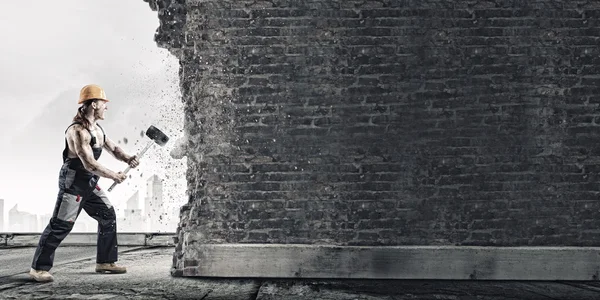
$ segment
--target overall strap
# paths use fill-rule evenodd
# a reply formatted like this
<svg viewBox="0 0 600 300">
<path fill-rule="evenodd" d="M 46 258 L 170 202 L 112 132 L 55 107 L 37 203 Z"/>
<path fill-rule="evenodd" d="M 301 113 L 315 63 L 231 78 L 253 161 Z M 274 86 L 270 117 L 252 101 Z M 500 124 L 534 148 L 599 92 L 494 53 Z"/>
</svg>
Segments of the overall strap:
<svg viewBox="0 0 600 300">
<path fill-rule="evenodd" d="M 65 163 L 68 159 L 67 152 L 69 148 L 68 146 L 67 137 L 65 137 L 65 146 L 62 154 L 63 158 L 63 163 Z M 82 124 L 79 122 L 74 122 L 68 126 L 65 131 L 65 135 L 66 134 L 70 127 L 76 124 Z"/>
<path fill-rule="evenodd" d="M 105 143 L 106 135 L 104 129 L 99 125 L 101 124 L 96 123 L 96 124 L 101 130 L 103 134 L 103 144 Z"/>
</svg>

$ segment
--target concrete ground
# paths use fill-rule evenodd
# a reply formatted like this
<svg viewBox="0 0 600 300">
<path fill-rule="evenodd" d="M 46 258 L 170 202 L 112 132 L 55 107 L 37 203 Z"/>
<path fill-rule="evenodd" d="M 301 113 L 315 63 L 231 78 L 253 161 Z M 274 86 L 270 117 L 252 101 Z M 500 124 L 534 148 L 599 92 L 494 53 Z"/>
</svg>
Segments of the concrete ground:
<svg viewBox="0 0 600 300">
<path fill-rule="evenodd" d="M 54 282 L 42 284 L 30 280 L 27 273 L 35 247 L 10 248 L 0 249 L 0 299 L 206 299 L 332 299 L 366 299 L 370 300 L 389 299 L 466 299 L 470 300 L 541 299 L 600 299 L 600 282 L 543 282 L 521 281 L 446 281 L 424 280 L 390 280 L 384 281 L 338 280 L 334 281 L 316 280 L 236 279 L 200 278 L 189 278 L 173 277 L 169 275 L 174 247 L 120 247 L 120 263 L 128 267 L 128 273 L 117 275 L 103 275 L 94 272 L 95 256 L 95 246 L 63 246 L 56 253 L 55 266 L 51 271 L 55 278 Z"/>
</svg>

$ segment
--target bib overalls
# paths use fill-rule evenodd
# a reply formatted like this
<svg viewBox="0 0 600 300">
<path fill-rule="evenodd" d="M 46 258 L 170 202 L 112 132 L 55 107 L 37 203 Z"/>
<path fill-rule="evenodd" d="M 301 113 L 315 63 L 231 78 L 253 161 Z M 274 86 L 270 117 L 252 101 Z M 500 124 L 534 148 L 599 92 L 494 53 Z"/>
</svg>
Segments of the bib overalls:
<svg viewBox="0 0 600 300">
<path fill-rule="evenodd" d="M 85 169 L 82 162 L 79 158 L 68 158 L 68 144 L 65 138 L 65 148 L 63 152 L 63 164 L 60 170 L 58 183 L 59 187 L 58 195 L 53 213 L 49 223 L 41 235 L 31 267 L 36 270 L 42 270 L 49 271 L 53 265 L 55 250 L 71 231 L 82 208 L 91 217 L 98 221 L 97 254 L 96 263 L 112 263 L 117 261 L 118 249 L 117 245 L 116 218 L 115 211 L 104 192 L 97 184 L 99 177 Z M 100 159 L 102 148 L 94 148 L 97 139 L 92 135 L 91 144 L 95 160 Z M 77 124 L 82 124 L 76 122 L 67 127 Z M 105 131 L 98 125 L 103 132 Z"/>
</svg>

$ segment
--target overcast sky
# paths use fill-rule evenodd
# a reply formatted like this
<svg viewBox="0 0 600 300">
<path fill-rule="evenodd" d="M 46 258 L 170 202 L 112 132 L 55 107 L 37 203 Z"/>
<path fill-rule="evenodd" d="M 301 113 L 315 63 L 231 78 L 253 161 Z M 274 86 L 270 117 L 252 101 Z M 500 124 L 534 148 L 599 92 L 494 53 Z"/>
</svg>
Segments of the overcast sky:
<svg viewBox="0 0 600 300">
<path fill-rule="evenodd" d="M 183 121 L 178 78 L 178 60 L 165 49 L 158 48 L 153 38 L 159 24 L 158 17 L 143 0 L 45 1 L 41 0 L 33 1 L 6 1 L 0 11 L 0 70 L 0 198 L 5 199 L 5 220 L 9 211 L 17 202 L 19 210 L 41 215 L 52 213 L 58 190 L 57 183 L 64 145 L 64 132 L 78 109 L 77 101 L 81 87 L 90 83 L 101 84 L 110 100 L 105 120 L 100 122 L 108 135 L 129 153 L 136 153 L 150 140 L 140 133 L 151 125 L 155 125 L 171 137 L 171 141 L 164 147 L 154 146 L 142 160 L 139 169 L 130 172 L 131 178 L 108 193 L 110 199 L 118 208 L 139 188 L 144 196 L 146 180 L 153 172 L 165 179 L 165 193 L 172 205 L 185 204 L 185 160 L 175 160 L 168 155 L 176 140 L 182 136 Z M 116 171 L 125 169 L 126 165 L 104 152 L 99 162 Z M 112 182 L 103 178 L 99 184 L 107 190 Z"/>
</svg>

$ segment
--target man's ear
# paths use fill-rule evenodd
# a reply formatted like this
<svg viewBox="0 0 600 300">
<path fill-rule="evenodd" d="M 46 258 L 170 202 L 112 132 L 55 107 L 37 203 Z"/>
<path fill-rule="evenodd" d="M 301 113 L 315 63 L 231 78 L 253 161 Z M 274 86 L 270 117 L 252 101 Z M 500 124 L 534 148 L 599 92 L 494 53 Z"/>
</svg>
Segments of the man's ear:
<svg viewBox="0 0 600 300">
<path fill-rule="evenodd" d="M 93 109 L 97 109 L 97 104 L 96 100 L 93 100 L 92 103 L 93 104 L 91 104 Z"/>
</svg>

